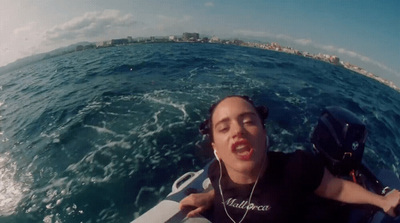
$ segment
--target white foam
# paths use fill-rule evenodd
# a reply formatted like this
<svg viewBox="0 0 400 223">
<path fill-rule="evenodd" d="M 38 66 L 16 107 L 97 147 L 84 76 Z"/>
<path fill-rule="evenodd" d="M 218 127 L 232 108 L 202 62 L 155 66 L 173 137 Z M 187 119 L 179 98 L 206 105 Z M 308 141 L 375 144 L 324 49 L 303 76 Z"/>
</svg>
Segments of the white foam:
<svg viewBox="0 0 400 223">
<path fill-rule="evenodd" d="M 145 133 L 141 133 L 137 136 L 140 138 L 146 138 L 153 135 L 157 133 L 160 133 L 163 129 L 161 126 L 157 125 L 157 129 L 156 129 L 153 131 L 149 131 Z"/>
<path fill-rule="evenodd" d="M 288 135 L 293 136 L 293 133 L 292 133 L 285 129 L 284 128 L 281 132 L 281 135 Z"/>
<path fill-rule="evenodd" d="M 51 133 L 50 135 L 43 132 L 39 135 L 42 137 L 44 137 L 52 139 L 53 143 L 58 143 L 60 142 L 60 138 L 58 137 L 60 137 L 59 133 Z"/>
<path fill-rule="evenodd" d="M 60 218 L 60 214 L 56 213 L 58 214 L 53 215 L 55 214 L 51 214 L 44 217 L 43 222 L 46 223 L 62 223 L 61 219 Z"/>
<path fill-rule="evenodd" d="M 190 79 L 188 80 L 193 79 L 197 74 L 198 76 L 198 69 L 200 68 L 196 67 L 195 68 L 189 71 L 189 75 L 190 74 L 188 78 L 186 79 Z"/>
<path fill-rule="evenodd" d="M 161 98 L 157 98 L 157 95 L 161 95 L 163 96 L 169 94 L 167 93 L 171 93 L 171 94 L 173 93 L 165 90 L 154 91 L 154 96 L 150 95 L 150 93 L 144 95 L 144 98 L 150 101 L 160 104 L 171 106 L 180 110 L 183 114 L 183 118 L 184 120 L 188 118 L 188 115 L 185 108 L 185 104 L 181 104 L 175 103 L 168 97 Z"/>
<path fill-rule="evenodd" d="M 392 165 L 392 169 L 393 171 L 397 176 L 399 179 L 399 171 L 398 173 L 399 168 L 398 168 L 400 165 L 400 161 L 398 157 L 396 155 L 393 150 L 389 148 L 389 149 L 392 154 L 393 159 L 394 157 L 394 163 Z"/>
<path fill-rule="evenodd" d="M 52 223 L 52 221 L 53 215 L 48 215 L 44 217 L 43 222 L 46 223 Z"/>
<path fill-rule="evenodd" d="M 8 154 L 3 154 L 0 158 L 0 216 L 7 216 L 13 214 L 24 194 L 28 190 L 26 186 L 21 182 L 16 181 L 17 169 L 17 164 L 10 159 Z"/>
<path fill-rule="evenodd" d="M 0 136 L 1 136 L 5 133 L 3 131 L 0 131 Z M 0 101 L 0 107 L 5 103 Z M 0 120 L 1 120 L 3 116 L 0 115 Z M 1 91 L 1 87 L 0 85 L 0 89 Z M 4 140 L 3 141 L 4 143 Z"/>
<path fill-rule="evenodd" d="M 95 130 L 100 134 L 102 133 L 105 134 L 109 134 L 114 136 L 118 136 L 122 137 L 124 135 L 120 135 L 113 131 L 104 127 L 102 127 L 91 125 L 84 125 L 84 127 L 91 128 Z"/>
<path fill-rule="evenodd" d="M 138 136 L 138 137 L 143 138 L 147 138 L 145 137 L 151 136 L 162 131 L 164 129 L 158 124 L 158 116 L 161 112 L 162 111 L 157 111 L 153 116 L 154 122 L 149 124 L 147 123 L 146 123 L 142 126 L 147 130 L 143 133 L 140 133 Z M 149 126 L 155 126 L 156 128 L 156 129 L 151 131 L 149 130 L 148 129 Z"/>
<path fill-rule="evenodd" d="M 110 141 L 100 147 L 100 151 L 101 150 L 104 148 L 120 147 L 124 149 L 131 149 L 131 147 L 132 147 L 130 143 L 122 140 L 120 141 Z"/>
</svg>

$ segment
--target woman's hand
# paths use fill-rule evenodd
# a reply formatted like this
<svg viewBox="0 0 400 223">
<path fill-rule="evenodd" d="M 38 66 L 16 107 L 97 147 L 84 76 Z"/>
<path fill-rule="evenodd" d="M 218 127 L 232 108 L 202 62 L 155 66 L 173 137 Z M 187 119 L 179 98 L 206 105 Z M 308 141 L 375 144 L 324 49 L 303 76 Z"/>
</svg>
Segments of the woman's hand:
<svg viewBox="0 0 400 223">
<path fill-rule="evenodd" d="M 399 191 L 394 189 L 387 194 L 385 195 L 383 204 L 381 208 L 383 209 L 385 213 L 393 217 L 396 217 L 396 213 L 394 211 L 397 206 L 400 205 L 400 193 Z"/>
<path fill-rule="evenodd" d="M 326 198 L 335 200 L 347 203 L 358 204 L 370 204 L 382 208 L 385 213 L 393 217 L 396 217 L 395 209 L 400 203 L 400 192 L 397 190 L 393 190 L 384 196 L 379 195 L 371 192 L 367 190 L 359 185 L 352 182 L 335 177 L 326 169 L 322 180 L 320 186 L 316 189 L 315 193 L 320 196 Z"/>
<path fill-rule="evenodd" d="M 209 192 L 201 193 L 193 193 L 181 200 L 179 207 L 182 210 L 188 208 L 193 209 L 187 215 L 187 217 L 193 217 L 198 216 L 198 215 L 211 207 L 213 203 L 215 192 L 214 190 L 210 190 Z"/>
</svg>

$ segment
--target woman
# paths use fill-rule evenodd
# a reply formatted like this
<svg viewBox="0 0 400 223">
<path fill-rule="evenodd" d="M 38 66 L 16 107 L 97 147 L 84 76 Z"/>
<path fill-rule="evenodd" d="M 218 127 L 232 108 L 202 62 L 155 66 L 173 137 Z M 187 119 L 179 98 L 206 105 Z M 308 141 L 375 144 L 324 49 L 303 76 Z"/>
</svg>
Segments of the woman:
<svg viewBox="0 0 400 223">
<path fill-rule="evenodd" d="M 208 134 L 218 162 L 213 163 L 210 167 L 209 176 L 214 189 L 206 193 L 192 194 L 181 201 L 180 208 L 194 208 L 188 215 L 189 217 L 197 215 L 213 206 L 213 222 L 289 222 L 293 220 L 297 220 L 301 213 L 304 199 L 313 193 L 324 198 L 332 199 L 343 202 L 358 204 L 370 204 L 381 208 L 388 214 L 394 217 L 394 208 L 400 203 L 400 192 L 395 190 L 384 197 L 371 193 L 358 185 L 335 177 L 326 169 L 320 161 L 302 151 L 286 154 L 278 152 L 267 152 L 268 144 L 267 133 L 263 123 L 268 114 L 268 110 L 262 107 L 255 107 L 253 103 L 247 96 L 230 96 L 218 102 L 210 108 L 210 118 L 203 125 L 203 133 Z"/>
</svg>

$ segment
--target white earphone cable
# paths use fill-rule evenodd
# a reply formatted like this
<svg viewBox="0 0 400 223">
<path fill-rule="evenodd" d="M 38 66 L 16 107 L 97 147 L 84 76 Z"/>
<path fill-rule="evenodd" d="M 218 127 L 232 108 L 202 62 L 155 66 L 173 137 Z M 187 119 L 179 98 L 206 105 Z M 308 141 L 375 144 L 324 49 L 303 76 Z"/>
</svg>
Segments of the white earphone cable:
<svg viewBox="0 0 400 223">
<path fill-rule="evenodd" d="M 218 180 L 220 194 L 222 198 L 222 202 L 225 212 L 229 218 L 233 223 L 237 223 L 236 222 L 229 214 L 226 207 L 225 200 L 223 195 L 221 183 L 222 175 L 222 167 L 221 163 L 219 159 L 217 159 L 218 163 L 219 163 L 220 171 L 219 182 Z M 261 168 L 259 172 L 256 180 L 250 194 L 248 202 L 249 206 L 251 204 L 251 200 L 253 195 L 253 193 L 257 184 L 265 163 L 266 156 L 264 156 L 263 162 Z M 246 208 L 246 211 L 242 218 L 238 223 L 240 223 L 243 221 L 247 214 L 249 210 L 249 208 Z"/>
</svg>

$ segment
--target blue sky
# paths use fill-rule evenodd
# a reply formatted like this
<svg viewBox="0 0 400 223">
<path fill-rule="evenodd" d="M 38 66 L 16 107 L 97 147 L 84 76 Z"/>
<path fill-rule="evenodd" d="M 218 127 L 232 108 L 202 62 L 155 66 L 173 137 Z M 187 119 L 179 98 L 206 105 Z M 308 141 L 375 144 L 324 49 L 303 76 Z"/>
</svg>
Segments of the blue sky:
<svg viewBox="0 0 400 223">
<path fill-rule="evenodd" d="M 400 12 L 400 1 L 394 0 L 377 1 L 365 0 L 300 0 L 292 1 L 276 0 L 272 1 L 264 0 L 217 0 L 212 1 L 192 0 L 172 0 L 168 1 L 142 0 L 68 0 L 63 1 L 47 0 L 3 0 L 0 10 L 0 66 L 3 66 L 19 58 L 47 51 L 82 41 L 98 41 L 129 36 L 136 37 L 158 35 L 180 35 L 184 32 L 198 32 L 202 35 L 215 36 L 222 38 L 235 38 L 252 39 L 267 42 L 275 41 L 287 46 L 313 53 L 325 53 L 338 56 L 343 60 L 360 66 L 400 86 Z"/>
</svg>

